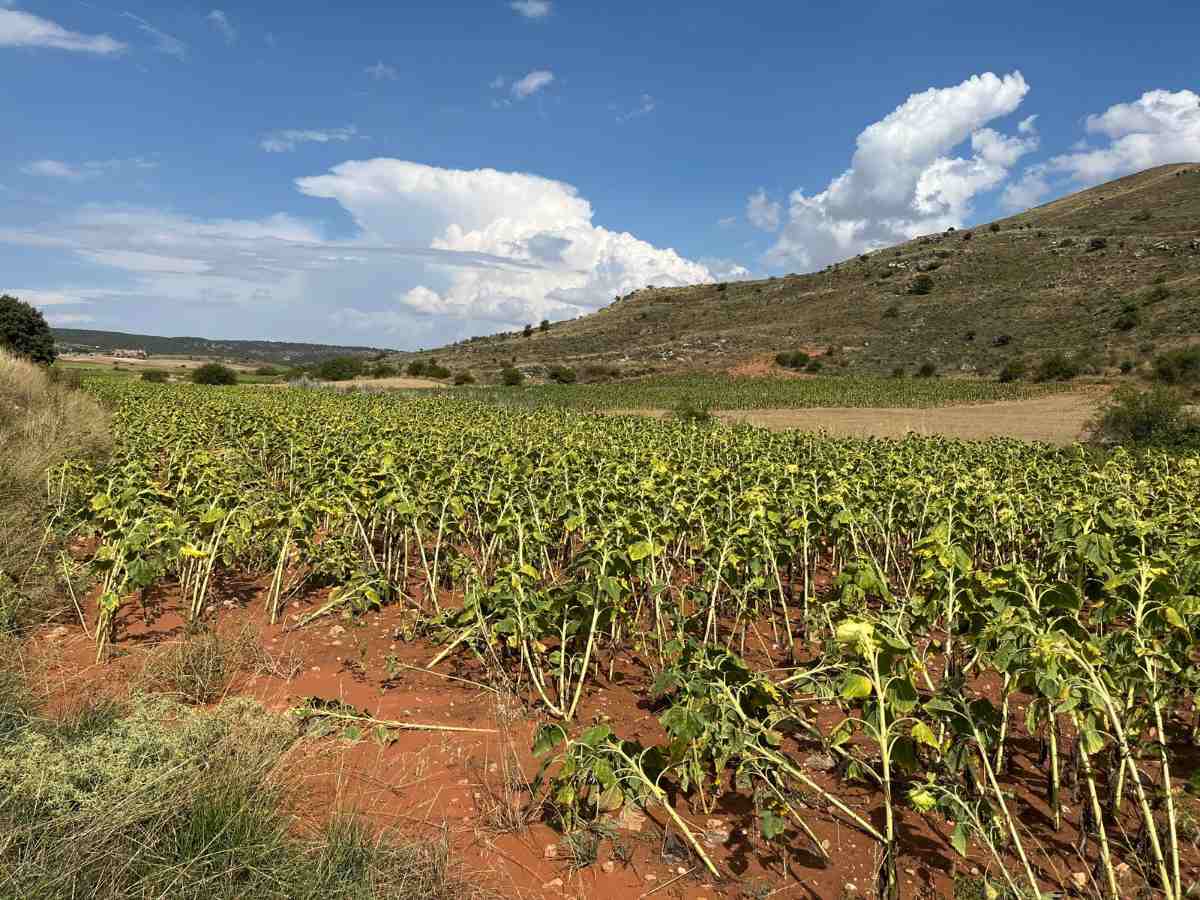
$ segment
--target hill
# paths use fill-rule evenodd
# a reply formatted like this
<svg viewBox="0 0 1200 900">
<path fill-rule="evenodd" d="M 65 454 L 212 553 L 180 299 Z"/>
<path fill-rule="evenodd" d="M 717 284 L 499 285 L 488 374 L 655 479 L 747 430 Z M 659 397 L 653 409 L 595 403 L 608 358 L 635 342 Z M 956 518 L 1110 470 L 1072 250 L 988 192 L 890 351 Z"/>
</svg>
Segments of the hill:
<svg viewBox="0 0 1200 900">
<path fill-rule="evenodd" d="M 511 362 L 526 368 L 562 363 L 594 375 L 700 369 L 765 370 L 776 352 L 799 349 L 833 356 L 827 361 L 854 371 L 884 373 L 931 363 L 941 371 L 993 372 L 1012 359 L 1031 361 L 1054 350 L 1089 356 L 1101 365 L 1135 362 L 1161 350 L 1200 339 L 1200 163 L 1162 166 L 1083 191 L 988 225 L 926 236 L 844 261 L 812 274 L 678 288 L 638 290 L 591 315 L 524 336 L 515 332 L 473 339 L 433 352 L 443 364 L 487 374 Z"/>
<path fill-rule="evenodd" d="M 195 337 L 167 337 L 78 329 L 54 328 L 53 332 L 60 351 L 77 350 L 107 352 L 120 349 L 141 350 L 152 356 L 199 357 L 241 362 L 270 363 L 280 365 L 304 365 L 339 355 L 372 356 L 388 352 L 378 348 L 267 341 L 233 340 L 218 340 Z"/>
</svg>

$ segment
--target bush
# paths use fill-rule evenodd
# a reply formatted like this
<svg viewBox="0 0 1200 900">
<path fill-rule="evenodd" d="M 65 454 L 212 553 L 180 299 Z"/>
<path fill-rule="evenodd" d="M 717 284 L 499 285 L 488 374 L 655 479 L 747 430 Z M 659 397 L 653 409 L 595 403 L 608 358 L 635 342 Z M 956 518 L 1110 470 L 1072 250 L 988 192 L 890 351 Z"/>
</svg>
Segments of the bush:
<svg viewBox="0 0 1200 900">
<path fill-rule="evenodd" d="M 280 373 L 275 367 L 268 365 L 263 365 L 257 367 L 254 371 L 254 375 L 265 377 L 273 377 L 279 375 Z"/>
<path fill-rule="evenodd" d="M 169 377 L 167 372 L 160 370 L 147 370 L 142 372 L 141 377 L 142 381 L 154 383 L 166 383 Z"/>
<path fill-rule="evenodd" d="M 784 368 L 797 369 L 801 369 L 808 364 L 810 357 L 805 351 L 785 351 L 780 353 L 776 354 L 775 359 L 776 364 Z"/>
<path fill-rule="evenodd" d="M 449 379 L 452 375 L 451 370 L 432 361 L 426 365 L 425 373 L 426 377 L 436 379 Z"/>
<path fill-rule="evenodd" d="M 235 385 L 238 381 L 236 372 L 229 367 L 216 363 L 209 363 L 199 367 L 192 372 L 191 379 L 193 383 L 204 385 Z"/>
<path fill-rule="evenodd" d="M 1008 360 L 1001 369 L 998 375 L 998 381 L 1002 383 L 1010 383 L 1021 379 L 1025 376 L 1027 368 L 1023 360 Z"/>
<path fill-rule="evenodd" d="M 1061 351 L 1057 351 L 1044 358 L 1038 365 L 1035 376 L 1037 381 L 1042 382 L 1054 380 L 1065 381 L 1077 377 L 1081 372 L 1081 367 L 1076 359 L 1068 357 Z"/>
<path fill-rule="evenodd" d="M 1000 224 L 994 222 L 989 225 L 989 231 L 993 233 L 998 233 L 1001 229 Z"/>
<path fill-rule="evenodd" d="M 901 366 L 897 366 L 892 369 L 892 374 L 891 372 L 893 378 L 901 378 L 905 377 L 905 369 Z"/>
<path fill-rule="evenodd" d="M 519 386 L 524 382 L 525 378 L 524 374 L 518 369 L 514 367 L 507 367 L 501 371 L 501 380 L 504 385 L 511 386 Z"/>
<path fill-rule="evenodd" d="M 389 378 L 394 377 L 400 374 L 400 370 L 394 365 L 384 362 L 378 362 L 371 369 L 371 375 L 376 378 Z"/>
<path fill-rule="evenodd" d="M 1087 245 L 1087 252 L 1093 252 L 1107 248 L 1107 240 L 1102 237 L 1096 237 L 1091 239 L 1090 239 Z"/>
<path fill-rule="evenodd" d="M 1137 327 L 1141 322 L 1140 315 L 1136 307 L 1131 304 L 1126 304 L 1117 319 L 1114 321 L 1113 328 L 1119 331 L 1130 331 Z"/>
<path fill-rule="evenodd" d="M 683 398 L 675 407 L 672 414 L 675 419 L 694 424 L 711 424 L 716 420 L 712 412 L 712 402 L 708 400 L 697 401 L 690 398 Z"/>
<path fill-rule="evenodd" d="M 414 360 L 407 365 L 406 372 L 409 376 L 416 377 L 422 377 L 426 375 L 427 365 L 423 360 Z"/>
<path fill-rule="evenodd" d="M 453 383 L 456 385 L 467 385 L 474 384 L 476 380 L 472 374 L 468 371 L 464 370 L 454 374 L 453 379 Z"/>
<path fill-rule="evenodd" d="M 10 295 L 0 295 L 0 347 L 17 356 L 36 363 L 50 365 L 57 357 L 53 335 L 41 312 L 32 306 Z"/>
<path fill-rule="evenodd" d="M 1124 359 L 1119 364 L 1119 370 L 1124 375 L 1129 374 L 1134 369 L 1135 365 L 1133 361 L 1128 359 Z"/>
<path fill-rule="evenodd" d="M 1157 380 L 1174 385 L 1191 385 L 1200 383 L 1200 345 L 1165 352 L 1153 359 L 1153 369 Z"/>
<path fill-rule="evenodd" d="M 1178 445 L 1200 436 L 1200 424 L 1185 411 L 1186 400 L 1177 390 L 1160 385 L 1144 391 L 1126 384 L 1115 391 L 1092 424 L 1092 438 L 1098 441 L 1123 444 L 1167 446 Z"/>
<path fill-rule="evenodd" d="M 539 331 L 544 333 L 550 331 L 551 324 L 548 319 L 543 319 L 539 326 Z"/>
<path fill-rule="evenodd" d="M 560 384 L 574 384 L 577 379 L 576 371 L 572 368 L 560 365 L 554 365 L 548 371 L 548 377 L 553 381 Z"/>
<path fill-rule="evenodd" d="M 915 277 L 908 287 L 908 293 L 914 295 L 927 295 L 932 292 L 934 285 L 934 281 L 932 277 L 927 274 L 922 274 Z"/>
<path fill-rule="evenodd" d="M 362 360 L 356 357 L 347 356 L 331 357 L 323 361 L 317 366 L 315 373 L 318 378 L 325 381 L 342 381 L 354 379 L 363 373 L 364 367 Z"/>
<path fill-rule="evenodd" d="M 822 361 L 815 359 L 809 361 L 807 365 L 804 368 L 805 371 L 811 373 L 816 373 L 822 370 L 823 366 Z"/>
<path fill-rule="evenodd" d="M 882 314 L 882 318 L 898 318 L 900 310 L 898 304 L 892 304 L 885 309 Z"/>
<path fill-rule="evenodd" d="M 927 361 L 920 366 L 917 372 L 917 377 L 924 378 L 931 378 L 936 376 L 937 372 L 937 368 L 934 363 Z"/>
<path fill-rule="evenodd" d="M 522 333 L 523 337 L 528 338 L 532 336 L 533 332 L 533 326 L 530 324 L 525 324 L 524 328 Z"/>
<path fill-rule="evenodd" d="M 1147 291 L 1144 301 L 1145 306 L 1160 302 L 1168 298 L 1171 294 L 1171 290 L 1162 283 L 1156 283 Z"/>
</svg>

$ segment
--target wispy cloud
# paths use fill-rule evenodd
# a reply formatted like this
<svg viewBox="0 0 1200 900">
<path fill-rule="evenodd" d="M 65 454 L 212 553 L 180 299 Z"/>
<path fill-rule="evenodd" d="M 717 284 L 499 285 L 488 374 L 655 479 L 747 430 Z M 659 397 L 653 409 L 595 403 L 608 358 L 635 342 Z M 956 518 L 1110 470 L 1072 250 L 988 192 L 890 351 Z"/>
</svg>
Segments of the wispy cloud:
<svg viewBox="0 0 1200 900">
<path fill-rule="evenodd" d="M 552 3 L 548 0 L 515 0 L 509 4 L 511 9 L 519 15 L 527 19 L 537 20 L 547 18 L 552 12 Z"/>
<path fill-rule="evenodd" d="M 636 106 L 631 109 L 617 113 L 616 120 L 619 124 L 633 119 L 648 115 L 656 109 L 657 103 L 654 97 L 647 93 L 641 95 Z"/>
<path fill-rule="evenodd" d="M 206 20 L 221 33 L 228 45 L 232 45 L 236 43 L 238 38 L 238 34 L 237 30 L 224 11 L 218 9 L 214 9 L 206 16 Z"/>
<path fill-rule="evenodd" d="M 546 70 L 534 70 L 512 84 L 511 93 L 516 99 L 523 100 L 543 90 L 555 81 L 555 77 L 552 71 Z"/>
<path fill-rule="evenodd" d="M 364 71 L 375 80 L 396 80 L 398 77 L 398 72 L 396 68 L 379 60 L 376 64 L 364 68 Z"/>
<path fill-rule="evenodd" d="M 264 151 L 274 153 L 293 151 L 301 143 L 322 143 L 347 142 L 361 135 L 353 124 L 345 127 L 330 129 L 291 129 L 275 131 L 263 136 L 259 144 Z"/>
<path fill-rule="evenodd" d="M 162 31 L 144 19 L 130 12 L 126 11 L 121 15 L 135 22 L 139 29 L 154 39 L 156 50 L 161 53 L 183 59 L 187 58 L 188 49 L 186 44 L 179 39 Z"/>
<path fill-rule="evenodd" d="M 94 160 L 73 164 L 50 158 L 33 161 L 22 167 L 21 171 L 26 175 L 74 181 L 82 181 L 122 169 L 132 168 L 139 169 L 152 169 L 157 167 L 157 162 L 139 157 L 127 159 Z"/>
<path fill-rule="evenodd" d="M 105 34 L 89 35 L 69 30 L 52 21 L 15 9 L 0 9 L 0 47 L 47 48 L 105 56 L 119 54 L 127 49 L 127 45 Z"/>
</svg>

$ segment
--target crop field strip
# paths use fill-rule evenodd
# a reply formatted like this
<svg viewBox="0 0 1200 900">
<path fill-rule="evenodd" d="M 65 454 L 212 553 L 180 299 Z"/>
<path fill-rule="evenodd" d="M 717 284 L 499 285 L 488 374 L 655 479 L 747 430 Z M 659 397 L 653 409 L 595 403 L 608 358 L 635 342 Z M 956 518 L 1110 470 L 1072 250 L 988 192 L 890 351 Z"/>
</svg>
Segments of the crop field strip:
<svg viewBox="0 0 1200 900">
<path fill-rule="evenodd" d="M 510 407 L 449 396 L 374 395 L 165 386 L 105 380 L 88 387 L 114 408 L 115 462 L 99 471 L 71 463 L 49 483 L 65 518 L 96 539 L 100 657 L 111 649 L 115 623 L 152 584 L 176 585 L 193 620 L 205 618 L 214 569 L 269 577 L 264 605 L 272 622 L 303 584 L 335 588 L 299 622 L 396 603 L 419 610 L 422 631 L 443 644 L 437 658 L 470 657 L 527 698 L 545 717 L 534 747 L 548 763 L 541 776 L 560 826 L 577 830 L 633 801 L 660 809 L 713 876 L 719 868 L 671 798 L 681 796 L 695 816 L 709 813 L 732 791 L 751 802 L 764 838 L 829 857 L 810 824 L 830 817 L 878 842 L 880 896 L 900 896 L 901 809 L 919 811 L 1000 890 L 1026 897 L 1061 881 L 1061 867 L 1079 863 L 1055 836 L 1071 834 L 1097 894 L 1129 897 L 1129 871 L 1171 900 L 1183 897 L 1196 860 L 1192 799 L 1180 790 L 1195 737 L 1200 579 L 1200 458 L 1159 453 L 1097 453 L 1001 440 L 856 440 Z M 663 740 L 645 745 L 579 716 L 582 698 L 603 691 L 618 664 L 646 672 L 640 692 L 659 715 Z M 846 790 L 871 788 L 869 811 L 846 802 Z M 814 753 L 829 756 L 831 778 L 802 761 Z"/>
<path fill-rule="evenodd" d="M 661 376 L 604 384 L 560 385 L 556 384 L 459 389 L 470 398 L 482 401 L 535 408 L 555 406 L 585 410 L 640 409 L 673 409 L 682 403 L 705 404 L 719 410 L 846 407 L 867 408 L 934 408 L 940 406 L 1029 399 L 1071 389 L 1061 384 L 996 383 L 974 379 L 927 379 L 848 376 L 797 378 L 738 378 L 715 375 L 684 375 Z"/>
</svg>

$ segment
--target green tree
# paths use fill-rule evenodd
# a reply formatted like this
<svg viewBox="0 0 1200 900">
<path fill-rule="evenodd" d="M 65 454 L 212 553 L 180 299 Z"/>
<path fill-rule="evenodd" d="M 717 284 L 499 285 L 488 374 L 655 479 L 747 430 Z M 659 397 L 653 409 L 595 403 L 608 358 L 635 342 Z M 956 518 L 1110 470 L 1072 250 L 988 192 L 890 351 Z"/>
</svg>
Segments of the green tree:
<svg viewBox="0 0 1200 900">
<path fill-rule="evenodd" d="M 514 367 L 506 367 L 501 374 L 502 383 L 508 386 L 519 386 L 524 380 L 524 374 L 518 369 Z"/>
<path fill-rule="evenodd" d="M 0 299 L 0 346 L 14 354 L 37 363 L 49 365 L 54 362 L 57 355 L 52 334 L 41 312 L 32 306 L 10 295 L 2 295 Z"/>
<path fill-rule="evenodd" d="M 327 359 L 321 362 L 316 369 L 316 374 L 320 379 L 328 381 L 343 381 L 352 379 L 362 374 L 363 370 L 363 362 L 359 358 L 347 356 L 340 356 Z"/>
<path fill-rule="evenodd" d="M 195 384 L 212 385 L 233 385 L 237 383 L 237 375 L 235 371 L 226 366 L 216 363 L 208 363 L 192 371 L 191 379 Z"/>
<path fill-rule="evenodd" d="M 544 333 L 550 331 L 551 324 L 548 319 L 543 319 L 539 326 L 539 330 Z"/>
</svg>

